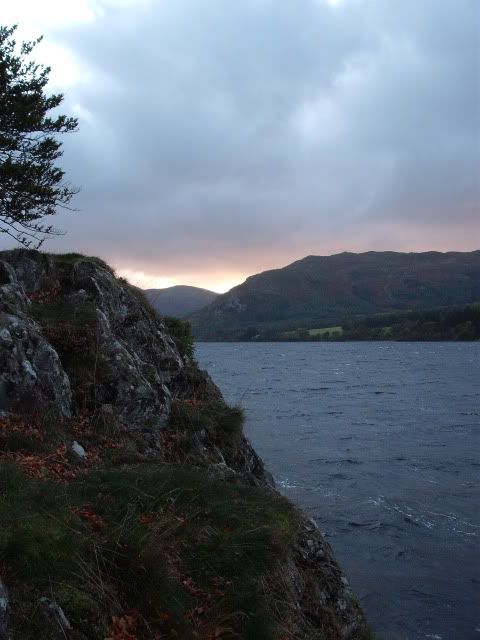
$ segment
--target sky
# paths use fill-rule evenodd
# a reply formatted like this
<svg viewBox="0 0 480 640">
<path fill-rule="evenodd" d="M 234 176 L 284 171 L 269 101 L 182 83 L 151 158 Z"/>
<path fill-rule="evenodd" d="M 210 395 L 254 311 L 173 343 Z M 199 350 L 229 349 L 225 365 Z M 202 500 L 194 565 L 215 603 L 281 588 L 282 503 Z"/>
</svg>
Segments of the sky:
<svg viewBox="0 0 480 640">
<path fill-rule="evenodd" d="M 103 257 L 122 275 L 144 288 L 186 283 L 223 292 L 256 272 L 283 266 L 309 254 L 324 255 L 346 251 L 391 250 L 471 250 L 480 248 L 480 2 L 474 0 L 197 0 L 20 0 L 0 4 L 0 24 L 19 24 L 17 40 L 44 35 L 34 58 L 52 67 L 50 89 L 65 93 L 62 112 L 79 117 L 79 131 L 64 137 L 62 165 L 70 182 L 81 189 L 73 202 L 77 212 L 57 215 L 52 221 L 67 234 L 48 241 L 44 249 L 57 252 L 77 251 Z M 0 249 L 11 245 L 0 236 Z"/>
</svg>

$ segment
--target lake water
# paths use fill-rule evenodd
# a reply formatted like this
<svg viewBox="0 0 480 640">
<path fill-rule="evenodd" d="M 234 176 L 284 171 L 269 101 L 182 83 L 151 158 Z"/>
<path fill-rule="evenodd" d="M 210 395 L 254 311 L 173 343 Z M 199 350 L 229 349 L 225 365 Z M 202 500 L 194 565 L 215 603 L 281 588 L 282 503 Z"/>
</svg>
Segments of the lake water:
<svg viewBox="0 0 480 640">
<path fill-rule="evenodd" d="M 480 343 L 362 343 L 213 343 L 198 344 L 196 354 L 201 366 L 209 371 L 229 402 L 242 405 L 246 412 L 246 433 L 275 477 L 278 488 L 317 519 L 364 608 L 374 630 L 385 640 L 480 640 L 480 489 Z"/>
</svg>

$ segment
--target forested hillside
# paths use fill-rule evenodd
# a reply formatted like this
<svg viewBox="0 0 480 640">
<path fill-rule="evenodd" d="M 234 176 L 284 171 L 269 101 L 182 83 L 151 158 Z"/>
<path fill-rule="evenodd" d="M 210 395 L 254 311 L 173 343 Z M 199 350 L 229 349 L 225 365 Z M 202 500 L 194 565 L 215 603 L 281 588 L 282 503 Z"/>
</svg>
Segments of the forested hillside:
<svg viewBox="0 0 480 640">
<path fill-rule="evenodd" d="M 283 268 L 264 272 L 251 277 L 190 317 L 195 334 L 200 339 L 237 339 L 272 332 L 292 331 L 301 328 L 308 330 L 341 325 L 373 315 L 405 311 L 425 311 L 437 308 L 476 303 L 480 301 L 480 250 L 466 253 L 454 252 L 397 253 L 391 252 L 343 253 L 331 256 L 309 256 Z"/>
</svg>

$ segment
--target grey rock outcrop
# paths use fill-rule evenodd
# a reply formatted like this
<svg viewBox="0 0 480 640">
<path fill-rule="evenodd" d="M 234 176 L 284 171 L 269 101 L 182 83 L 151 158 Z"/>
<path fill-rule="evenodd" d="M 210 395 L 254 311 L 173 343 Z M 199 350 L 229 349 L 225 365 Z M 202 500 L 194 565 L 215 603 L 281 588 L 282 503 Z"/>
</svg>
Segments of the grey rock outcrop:
<svg viewBox="0 0 480 640">
<path fill-rule="evenodd" d="M 32 322 L 18 316 L 0 314 L 0 410 L 4 411 L 28 408 L 32 410 L 39 409 L 54 409 L 56 413 L 66 417 L 70 416 L 71 393 L 69 380 L 62 367 L 56 352 L 41 336 Z"/>
<path fill-rule="evenodd" d="M 335 559 L 331 548 L 321 533 L 314 521 L 305 517 L 294 542 L 293 553 L 286 569 L 290 578 L 289 583 L 295 591 L 295 598 L 300 604 L 302 615 L 317 626 L 335 630 L 336 636 L 346 640 L 352 640 L 365 637 L 366 626 L 364 616 L 357 603 L 348 581 Z"/>
<path fill-rule="evenodd" d="M 71 446 L 71 452 L 79 458 L 84 460 L 87 456 L 87 454 L 83 446 L 76 441 L 73 441 L 73 442 Z"/>
<path fill-rule="evenodd" d="M 171 398 L 169 385 L 182 369 L 184 363 L 162 321 L 149 307 L 135 288 L 116 278 L 112 270 L 98 260 L 81 258 L 64 260 L 36 252 L 19 250 L 0 254 L 0 410 L 47 410 L 65 418 L 90 404 L 89 408 L 98 412 L 103 404 L 113 407 L 116 420 L 132 430 L 139 430 L 154 434 L 167 420 Z M 79 389 L 71 382 L 79 366 L 84 368 L 89 386 Z M 62 342 L 67 335 L 71 343 L 62 355 Z M 79 351 L 75 359 L 75 345 Z"/>
<path fill-rule="evenodd" d="M 172 398 L 192 398 L 207 404 L 224 403 L 222 394 L 206 373 L 180 354 L 163 321 L 152 309 L 139 290 L 118 278 L 108 266 L 98 259 L 78 256 L 51 256 L 35 251 L 16 250 L 0 253 L 0 412 L 49 412 L 63 418 L 77 415 L 84 409 L 96 415 L 99 423 L 120 425 L 141 435 L 151 452 L 159 451 L 159 432 L 168 423 Z M 228 464 L 234 472 L 247 478 L 251 484 L 272 484 L 272 480 L 247 439 L 242 436 L 234 456 L 230 455 Z M 205 444 L 199 436 L 199 453 Z M 207 456 L 205 465 L 212 463 L 211 456 Z"/>
<path fill-rule="evenodd" d="M 0 639 L 3 640 L 8 638 L 8 628 L 10 608 L 8 591 L 1 578 L 0 579 Z"/>
<path fill-rule="evenodd" d="M 66 632 L 71 631 L 72 627 L 63 610 L 56 602 L 46 597 L 42 597 L 39 601 L 39 609 L 43 619 L 44 631 L 49 634 L 49 637 L 54 637 L 60 640 L 66 637 Z"/>
<path fill-rule="evenodd" d="M 19 279 L 15 270 L 8 262 L 0 261 L 0 412 L 24 410 L 51 410 L 64 417 L 70 417 L 71 392 L 69 379 L 62 367 L 57 353 L 42 335 L 40 326 L 28 314 L 30 302 L 25 292 L 24 284 Z"/>
</svg>

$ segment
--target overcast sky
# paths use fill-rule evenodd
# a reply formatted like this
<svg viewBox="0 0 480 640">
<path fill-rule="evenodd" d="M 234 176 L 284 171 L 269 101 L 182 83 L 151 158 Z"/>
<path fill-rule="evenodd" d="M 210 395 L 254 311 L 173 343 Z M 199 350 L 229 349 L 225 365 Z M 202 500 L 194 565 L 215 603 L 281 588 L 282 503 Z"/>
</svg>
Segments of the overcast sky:
<svg viewBox="0 0 480 640">
<path fill-rule="evenodd" d="M 50 241 L 44 248 L 61 252 L 76 250 L 104 257 L 131 280 L 143 286 L 193 284 L 224 291 L 253 273 L 291 262 L 306 255 L 369 250 L 471 250 L 480 247 L 480 141 L 479 137 L 480 1 L 474 0 L 65 0 L 19 0 L 1 3 L 0 18 L 3 24 L 19 23 L 22 36 L 45 35 L 35 57 L 52 65 L 51 88 L 65 92 L 64 112 L 78 115 L 81 129 L 64 140 L 63 164 L 72 183 L 82 188 L 75 201 L 78 213 L 58 216 L 56 222 L 68 235 Z"/>
</svg>

